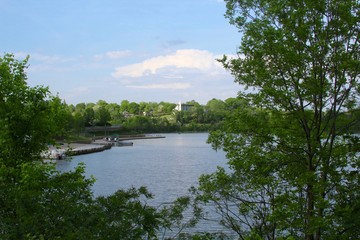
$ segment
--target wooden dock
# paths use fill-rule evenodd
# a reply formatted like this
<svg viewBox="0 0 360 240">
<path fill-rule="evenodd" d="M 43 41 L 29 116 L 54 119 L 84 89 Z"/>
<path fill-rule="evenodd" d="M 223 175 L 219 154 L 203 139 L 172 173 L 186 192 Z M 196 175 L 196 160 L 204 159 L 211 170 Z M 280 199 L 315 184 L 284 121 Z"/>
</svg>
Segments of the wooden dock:
<svg viewBox="0 0 360 240">
<path fill-rule="evenodd" d="M 111 149 L 112 146 L 131 146 L 134 144 L 131 142 L 122 142 L 129 140 L 152 139 L 165 138 L 165 136 L 159 135 L 122 135 L 124 136 L 119 136 L 114 139 L 109 139 L 103 138 L 94 140 L 90 143 L 76 143 L 62 144 L 58 146 L 50 146 L 48 151 L 44 152 L 43 157 L 50 159 L 62 159 L 68 156 L 73 156 L 92 153 L 101 152 L 105 150 Z M 118 143 L 120 144 L 113 144 Z"/>
<path fill-rule="evenodd" d="M 112 146 L 112 145 L 108 143 L 106 144 L 70 144 L 70 147 L 66 150 L 68 156 L 72 156 L 86 154 L 98 152 L 102 152 L 102 151 L 110 149 Z M 71 147 L 71 145 L 76 146 L 75 148 Z"/>
<path fill-rule="evenodd" d="M 152 139 L 165 138 L 165 136 L 161 135 L 121 135 L 123 136 L 119 136 L 118 139 L 120 141 L 126 140 L 130 140 L 147 139 Z"/>
</svg>

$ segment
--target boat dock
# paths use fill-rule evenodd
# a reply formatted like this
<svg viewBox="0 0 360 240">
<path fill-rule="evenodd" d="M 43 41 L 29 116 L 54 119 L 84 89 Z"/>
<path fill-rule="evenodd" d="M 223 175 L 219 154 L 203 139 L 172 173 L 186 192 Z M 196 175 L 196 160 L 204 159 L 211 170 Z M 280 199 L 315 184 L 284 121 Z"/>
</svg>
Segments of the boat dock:
<svg viewBox="0 0 360 240">
<path fill-rule="evenodd" d="M 116 137 L 116 140 L 119 141 L 131 140 L 148 139 L 153 139 L 164 138 L 166 137 L 161 135 L 155 134 L 157 135 L 147 134 L 141 134 L 137 135 L 123 135 Z"/>
<path fill-rule="evenodd" d="M 89 143 L 77 143 L 61 144 L 58 146 L 50 146 L 47 152 L 46 151 L 43 155 L 44 158 L 55 159 L 63 159 L 69 156 L 73 156 L 92 153 L 100 152 L 106 150 L 111 149 L 112 146 L 133 146 L 133 142 L 125 142 L 129 140 L 150 139 L 165 138 L 165 136 L 159 135 L 126 135 L 113 138 L 106 138 L 96 139 Z"/>
<path fill-rule="evenodd" d="M 68 144 L 70 145 L 67 150 L 67 155 L 72 156 L 86 154 L 92 153 L 99 152 L 110 149 L 112 146 L 112 145 L 108 143 L 106 144 L 97 144 L 93 143 L 95 144 Z"/>
</svg>

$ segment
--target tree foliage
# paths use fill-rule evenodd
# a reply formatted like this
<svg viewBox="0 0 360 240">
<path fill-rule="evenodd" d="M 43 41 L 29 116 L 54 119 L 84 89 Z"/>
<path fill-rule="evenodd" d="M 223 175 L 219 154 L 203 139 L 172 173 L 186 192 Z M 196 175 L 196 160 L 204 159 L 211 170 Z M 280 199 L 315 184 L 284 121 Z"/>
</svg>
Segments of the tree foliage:
<svg viewBox="0 0 360 240">
<path fill-rule="evenodd" d="M 51 143 L 54 137 L 63 135 L 66 118 L 66 113 L 64 107 L 59 98 L 51 95 L 47 87 L 29 87 L 26 83 L 26 75 L 25 71 L 27 60 L 21 61 L 15 61 L 12 55 L 8 54 L 0 59 L 0 134 L 1 144 L 0 159 L 3 159 L 6 166 L 12 166 L 27 159 L 27 161 L 32 161 L 39 158 L 40 152 L 46 148 L 48 143 Z"/>
<path fill-rule="evenodd" d="M 12 54 L 7 54 L 0 58 L 0 161 L 0 237 L 12 239 L 25 238 L 22 233 L 26 232 L 26 225 L 32 218 L 27 217 L 32 215 L 34 208 L 39 211 L 36 201 L 40 199 L 37 190 L 45 188 L 42 184 L 47 172 L 48 167 L 39 163 L 41 152 L 47 149 L 47 145 L 54 142 L 54 138 L 65 134 L 64 130 L 66 125 L 66 111 L 63 104 L 59 98 L 50 94 L 48 88 L 42 87 L 29 87 L 26 82 L 27 79 L 25 70 L 27 63 L 27 59 L 20 61 L 15 60 Z"/>
<path fill-rule="evenodd" d="M 359 182 L 359 138 L 348 129 L 359 120 L 348 116 L 358 109 L 359 89 L 359 33 L 360 21 L 359 2 L 350 0 L 334 1 L 291 0 L 287 1 L 271 0 L 227 0 L 227 11 L 226 16 L 239 30 L 243 35 L 237 58 L 232 59 L 225 56 L 221 61 L 234 76 L 236 82 L 252 90 L 239 94 L 239 102 L 246 103 L 245 108 L 234 110 L 226 121 L 223 131 L 212 132 L 209 140 L 215 148 L 223 148 L 227 153 L 230 169 L 229 173 L 220 168 L 215 174 L 201 176 L 198 192 L 199 201 L 215 203 L 222 217 L 222 223 L 236 232 L 243 239 L 250 236 L 270 239 L 291 237 L 298 239 L 356 239 L 360 237 L 359 205 L 360 201 Z"/>
</svg>

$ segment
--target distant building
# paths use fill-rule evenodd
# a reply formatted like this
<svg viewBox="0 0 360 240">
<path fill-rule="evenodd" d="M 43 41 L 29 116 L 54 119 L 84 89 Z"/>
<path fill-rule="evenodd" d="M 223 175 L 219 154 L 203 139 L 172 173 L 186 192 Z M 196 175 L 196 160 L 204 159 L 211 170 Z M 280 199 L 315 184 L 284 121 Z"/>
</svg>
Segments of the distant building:
<svg viewBox="0 0 360 240">
<path fill-rule="evenodd" d="M 134 114 L 132 114 L 126 111 L 123 111 L 122 114 L 124 118 L 130 118 L 134 116 Z"/>
<path fill-rule="evenodd" d="M 176 105 L 175 110 L 178 111 L 187 111 L 191 109 L 194 105 L 188 104 L 184 104 L 180 102 Z"/>
</svg>

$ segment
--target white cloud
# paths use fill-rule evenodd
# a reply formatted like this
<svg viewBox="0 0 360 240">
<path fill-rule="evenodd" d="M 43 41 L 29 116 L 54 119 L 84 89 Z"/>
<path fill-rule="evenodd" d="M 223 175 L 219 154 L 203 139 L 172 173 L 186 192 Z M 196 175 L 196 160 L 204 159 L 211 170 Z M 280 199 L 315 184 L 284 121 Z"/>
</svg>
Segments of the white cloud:
<svg viewBox="0 0 360 240">
<path fill-rule="evenodd" d="M 103 54 L 98 54 L 93 57 L 97 60 L 101 60 L 105 58 L 110 59 L 117 59 L 127 57 L 132 55 L 132 52 L 128 50 L 125 50 L 121 51 L 110 51 Z"/>
<path fill-rule="evenodd" d="M 191 85 L 188 83 L 165 83 L 161 84 L 157 84 L 139 85 L 129 85 L 125 87 L 127 87 L 131 88 L 146 89 L 186 89 L 190 88 Z"/>
<path fill-rule="evenodd" d="M 171 74 L 167 75 L 163 75 L 162 77 L 168 79 L 183 79 L 184 77 L 179 75 Z"/>
<path fill-rule="evenodd" d="M 223 71 L 222 66 L 216 60 L 216 56 L 209 52 L 208 51 L 192 49 L 185 49 L 183 50 L 178 50 L 174 53 L 169 55 L 160 56 L 148 59 L 140 63 L 119 67 L 113 72 L 112 76 L 116 78 L 127 77 L 131 77 L 136 78 L 159 73 L 160 70 L 170 67 L 180 69 L 194 69 L 199 71 L 208 73 L 217 72 Z M 171 76 L 176 77 L 175 74 Z"/>
</svg>

